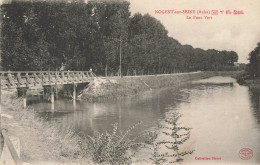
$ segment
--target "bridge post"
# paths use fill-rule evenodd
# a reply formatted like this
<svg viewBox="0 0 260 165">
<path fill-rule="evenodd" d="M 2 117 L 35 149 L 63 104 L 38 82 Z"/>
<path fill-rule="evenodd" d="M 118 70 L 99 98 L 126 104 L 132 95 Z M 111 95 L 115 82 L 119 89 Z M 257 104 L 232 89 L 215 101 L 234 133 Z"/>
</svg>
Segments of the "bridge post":
<svg viewBox="0 0 260 165">
<path fill-rule="evenodd" d="M 73 84 L 73 106 L 77 105 L 76 104 L 76 90 L 77 84 Z"/>
<path fill-rule="evenodd" d="M 54 104 L 52 102 L 51 107 L 51 111 L 53 114 L 54 110 Z"/>
<path fill-rule="evenodd" d="M 76 88 L 77 84 L 73 84 L 73 100 L 76 100 Z"/>
<path fill-rule="evenodd" d="M 58 88 L 56 83 L 55 88 L 55 94 L 57 100 L 58 97 Z"/>
<path fill-rule="evenodd" d="M 51 94 L 51 103 L 54 104 L 54 90 L 52 86 L 50 86 Z"/>
<path fill-rule="evenodd" d="M 26 108 L 27 106 L 26 92 L 26 88 L 22 88 L 22 92 L 23 102 L 23 108 Z"/>
</svg>

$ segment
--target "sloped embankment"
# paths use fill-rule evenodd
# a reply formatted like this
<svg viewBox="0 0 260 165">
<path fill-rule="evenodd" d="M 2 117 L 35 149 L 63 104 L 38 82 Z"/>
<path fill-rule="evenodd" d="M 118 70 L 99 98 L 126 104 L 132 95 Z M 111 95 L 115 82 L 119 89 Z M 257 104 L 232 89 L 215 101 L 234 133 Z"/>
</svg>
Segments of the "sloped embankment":
<svg viewBox="0 0 260 165">
<path fill-rule="evenodd" d="M 118 77 L 97 77 L 91 85 L 86 89 L 82 93 L 79 97 L 83 100 L 90 100 L 95 101 L 105 99 L 114 99 L 126 96 L 130 96 L 138 94 L 145 91 L 150 90 L 161 88 L 170 87 L 179 87 L 187 84 L 194 80 L 197 80 L 214 76 L 227 76 L 236 77 L 241 72 L 237 71 L 232 71 L 230 72 L 193 72 L 189 73 L 167 74 L 158 75 L 136 76 L 127 76 L 122 78 Z"/>
<path fill-rule="evenodd" d="M 93 164 L 91 160 L 80 147 L 81 139 L 78 135 L 74 133 L 72 129 L 68 126 L 63 126 L 57 122 L 47 122 L 41 118 L 36 115 L 37 110 L 35 110 L 29 107 L 24 109 L 22 106 L 22 99 L 17 97 L 17 90 L 2 90 L 2 110 L 1 114 L 2 120 L 2 128 L 8 131 L 9 137 L 15 137 L 19 139 L 20 145 L 20 158 L 22 162 L 27 162 L 23 164 L 29 163 L 35 165 L 43 165 L 66 164 Z"/>
</svg>

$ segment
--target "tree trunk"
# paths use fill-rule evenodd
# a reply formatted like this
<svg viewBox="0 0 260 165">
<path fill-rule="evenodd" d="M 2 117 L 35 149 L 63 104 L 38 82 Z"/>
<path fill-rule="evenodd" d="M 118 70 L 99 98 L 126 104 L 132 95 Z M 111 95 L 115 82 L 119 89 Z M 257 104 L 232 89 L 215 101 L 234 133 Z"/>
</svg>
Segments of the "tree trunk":
<svg viewBox="0 0 260 165">
<path fill-rule="evenodd" d="M 107 67 L 108 67 L 106 63 L 105 72 L 105 77 L 107 77 Z"/>
</svg>

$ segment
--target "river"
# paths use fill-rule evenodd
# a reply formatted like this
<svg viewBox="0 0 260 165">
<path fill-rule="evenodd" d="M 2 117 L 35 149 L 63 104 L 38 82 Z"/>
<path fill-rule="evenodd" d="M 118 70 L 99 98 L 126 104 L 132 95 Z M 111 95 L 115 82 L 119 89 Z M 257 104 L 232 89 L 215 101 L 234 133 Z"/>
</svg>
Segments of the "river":
<svg viewBox="0 0 260 165">
<path fill-rule="evenodd" d="M 142 124 L 134 129 L 132 135 L 135 136 L 146 130 L 159 130 L 158 123 L 162 122 L 173 112 L 177 112 L 183 115 L 180 119 L 181 126 L 192 128 L 190 138 L 182 145 L 183 150 L 195 150 L 192 154 L 183 157 L 184 163 L 191 164 L 221 164 L 233 163 L 246 164 L 260 164 L 260 92 L 252 90 L 245 86 L 241 86 L 236 83 L 235 79 L 227 77 L 213 77 L 205 80 L 193 82 L 186 86 L 178 89 L 174 88 L 170 88 L 158 90 L 152 90 L 138 96 L 124 99 L 95 103 L 77 102 L 75 106 L 71 101 L 65 100 L 59 100 L 55 101 L 54 110 L 50 103 L 36 102 L 31 103 L 31 106 L 35 108 L 47 121 L 54 121 L 59 123 L 65 127 L 70 127 L 82 136 L 89 135 L 93 135 L 94 131 L 104 132 L 107 131 L 112 131 L 112 124 L 117 122 L 120 129 L 125 130 L 142 120 Z M 239 156 L 239 151 L 243 148 L 250 148 L 253 152 L 253 157 L 248 160 L 242 160 Z M 210 160 L 196 160 L 199 158 L 210 158 Z M 222 160 L 213 160 L 212 156 Z"/>
</svg>

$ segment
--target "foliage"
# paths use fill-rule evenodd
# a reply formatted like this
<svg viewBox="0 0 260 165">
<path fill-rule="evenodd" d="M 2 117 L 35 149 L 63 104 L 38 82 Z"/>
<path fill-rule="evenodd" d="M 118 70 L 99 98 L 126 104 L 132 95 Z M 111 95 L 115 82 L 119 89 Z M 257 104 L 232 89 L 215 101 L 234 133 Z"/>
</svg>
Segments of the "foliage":
<svg viewBox="0 0 260 165">
<path fill-rule="evenodd" d="M 223 70 L 234 65 L 238 58 L 237 53 L 233 51 L 221 51 L 212 49 L 206 50 L 195 48 L 189 45 L 182 45 L 176 40 L 169 36 L 167 31 L 161 22 L 148 14 L 143 15 L 138 13 L 131 16 L 129 9 L 130 3 L 124 0 L 108 1 L 103 1 L 97 4 L 94 0 L 87 3 L 81 0 L 65 1 L 21 1 L 15 0 L 9 3 L 1 5 L 1 18 L 2 22 L 1 27 L 1 49 L 2 65 L 5 70 L 58 70 L 64 65 L 66 70 L 89 70 L 91 67 L 95 73 L 103 75 L 114 75 L 119 71 L 120 59 L 120 53 L 122 58 L 122 71 L 123 75 L 147 74 L 152 74 L 182 72 L 202 70 Z"/>
<path fill-rule="evenodd" d="M 128 129 L 125 133 L 121 133 L 119 132 L 117 123 L 113 125 L 113 130 L 111 133 L 107 132 L 103 133 L 95 132 L 94 136 L 89 136 L 83 140 L 81 147 L 82 147 L 82 150 L 91 155 L 93 160 L 95 163 L 114 164 L 131 164 L 131 159 L 133 155 L 130 149 L 137 145 L 139 145 L 129 138 L 130 134 L 130 133 L 136 126 L 140 124 L 140 123 L 137 124 Z"/>
<path fill-rule="evenodd" d="M 184 144 L 190 137 L 190 128 L 179 126 L 178 121 L 182 116 L 181 114 L 175 112 L 168 115 L 170 116 L 166 118 L 164 124 L 159 125 L 159 127 L 164 131 L 158 132 L 151 132 L 150 135 L 151 139 L 151 143 L 150 147 L 148 147 L 152 152 L 150 160 L 151 159 L 152 160 L 154 164 L 159 165 L 167 162 L 168 163 L 170 164 L 175 163 L 180 163 L 184 160 L 183 159 L 182 157 L 186 155 L 191 154 L 195 151 L 193 150 L 180 152 L 181 148 L 179 147 Z M 170 139 L 164 137 L 163 140 L 159 137 L 161 132 L 162 133 L 167 136 L 166 137 L 170 137 Z M 165 153 L 161 150 L 163 148 L 165 148 L 169 151 Z"/>
<path fill-rule="evenodd" d="M 170 130 L 170 133 L 166 132 L 162 132 L 166 135 L 169 136 L 175 140 L 172 142 L 161 142 L 158 144 L 169 144 L 165 146 L 167 147 L 167 148 L 176 152 L 177 153 L 173 156 L 177 156 L 177 159 L 169 163 L 181 162 L 184 160 L 180 157 L 182 157 L 188 154 L 192 154 L 194 151 L 195 150 L 189 151 L 180 152 L 180 145 L 184 144 L 190 137 L 190 128 L 179 126 L 178 125 L 178 121 L 182 116 L 181 114 L 177 113 L 174 113 L 170 114 L 170 117 L 166 118 L 165 122 L 169 125 L 170 125 L 170 127 L 166 126 L 167 127 L 161 126 L 163 128 L 167 128 L 165 129 Z"/>
<path fill-rule="evenodd" d="M 249 62 L 250 60 L 249 66 L 249 70 L 248 70 L 251 76 L 255 77 L 256 75 L 257 77 L 260 76 L 260 41 L 257 45 L 257 46 L 254 50 L 250 52 L 249 57 Z"/>
<path fill-rule="evenodd" d="M 151 132 L 149 133 L 151 138 L 150 141 L 151 139 L 151 147 L 147 147 L 152 151 L 151 155 L 150 160 L 152 160 L 153 164 L 157 165 L 161 165 L 160 164 L 165 162 L 166 161 L 165 156 L 164 154 L 159 154 L 160 151 L 159 150 L 160 148 L 159 143 L 156 142 L 156 140 L 158 136 L 159 135 L 155 132 Z"/>
</svg>

